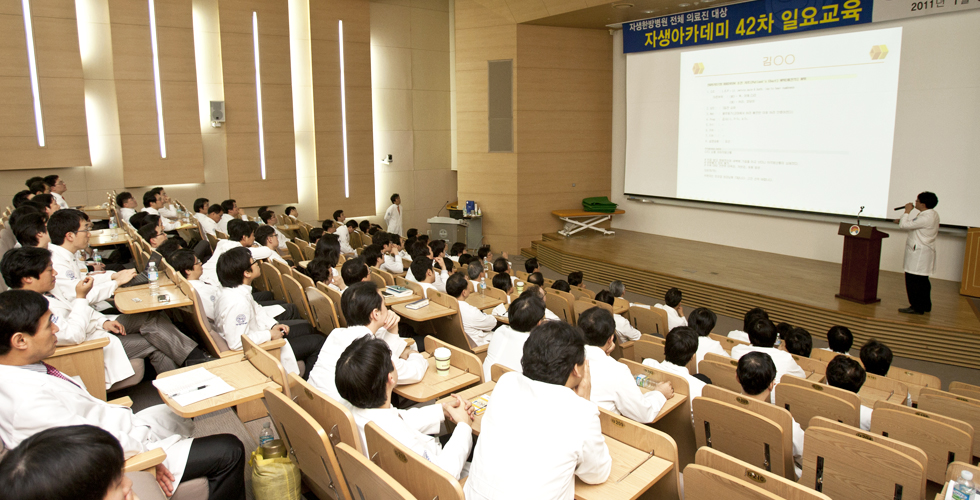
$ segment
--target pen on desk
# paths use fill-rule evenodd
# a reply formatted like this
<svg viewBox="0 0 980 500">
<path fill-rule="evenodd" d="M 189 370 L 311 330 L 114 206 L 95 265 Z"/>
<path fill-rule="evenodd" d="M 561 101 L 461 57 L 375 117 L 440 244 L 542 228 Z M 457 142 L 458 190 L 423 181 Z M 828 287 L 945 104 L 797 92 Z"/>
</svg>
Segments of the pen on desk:
<svg viewBox="0 0 980 500">
<path fill-rule="evenodd" d="M 193 392 L 204 389 L 204 388 L 208 387 L 208 384 L 207 384 L 194 388 L 187 389 L 174 394 L 170 396 L 172 398 L 184 395 Z"/>
</svg>

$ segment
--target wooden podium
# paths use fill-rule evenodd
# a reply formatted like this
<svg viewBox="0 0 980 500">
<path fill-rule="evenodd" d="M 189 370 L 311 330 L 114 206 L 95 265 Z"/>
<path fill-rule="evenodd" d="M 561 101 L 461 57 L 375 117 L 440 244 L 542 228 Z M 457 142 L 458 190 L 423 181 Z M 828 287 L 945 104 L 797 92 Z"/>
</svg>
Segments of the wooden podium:
<svg viewBox="0 0 980 500">
<path fill-rule="evenodd" d="M 890 236 L 871 226 L 841 223 L 839 227 L 839 234 L 845 237 L 843 252 L 840 291 L 835 297 L 864 304 L 875 303 L 881 301 L 877 296 L 877 291 L 881 250 L 881 240 Z"/>
</svg>

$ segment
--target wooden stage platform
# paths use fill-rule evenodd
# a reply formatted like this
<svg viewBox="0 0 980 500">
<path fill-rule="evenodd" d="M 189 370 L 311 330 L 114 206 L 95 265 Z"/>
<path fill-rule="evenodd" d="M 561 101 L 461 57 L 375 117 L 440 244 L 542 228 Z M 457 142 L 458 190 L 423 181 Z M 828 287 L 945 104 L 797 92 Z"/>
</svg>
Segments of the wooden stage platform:
<svg viewBox="0 0 980 500">
<path fill-rule="evenodd" d="M 604 284 L 616 279 L 623 281 L 628 290 L 661 299 L 668 288 L 676 286 L 684 293 L 685 312 L 702 305 L 729 317 L 740 318 L 752 307 L 764 307 L 775 322 L 786 321 L 805 328 L 815 337 L 824 338 L 827 330 L 837 324 L 849 327 L 854 332 L 856 349 L 872 336 L 888 344 L 897 356 L 980 369 L 980 319 L 970 300 L 959 294 L 959 282 L 932 279 L 933 312 L 921 316 L 900 314 L 897 309 L 908 306 L 903 273 L 881 271 L 878 295 L 882 300 L 877 304 L 863 305 L 835 298 L 839 290 L 841 265 L 833 263 L 622 230 L 617 230 L 615 236 L 581 235 L 566 238 L 556 233 L 544 234 L 542 240 L 534 242 L 531 251 L 543 265 L 564 274 L 583 270 L 586 280 Z"/>
</svg>

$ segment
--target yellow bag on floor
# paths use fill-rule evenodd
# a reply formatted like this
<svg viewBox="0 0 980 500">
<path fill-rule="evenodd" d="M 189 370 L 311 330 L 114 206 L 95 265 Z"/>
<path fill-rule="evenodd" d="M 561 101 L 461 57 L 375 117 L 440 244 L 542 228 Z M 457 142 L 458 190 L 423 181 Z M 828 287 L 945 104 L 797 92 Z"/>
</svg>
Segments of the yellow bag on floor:
<svg viewBox="0 0 980 500">
<path fill-rule="evenodd" d="M 301 474 L 299 468 L 288 458 L 263 458 L 261 447 L 253 452 L 249 463 L 252 469 L 251 483 L 255 500 L 301 500 Z"/>
</svg>

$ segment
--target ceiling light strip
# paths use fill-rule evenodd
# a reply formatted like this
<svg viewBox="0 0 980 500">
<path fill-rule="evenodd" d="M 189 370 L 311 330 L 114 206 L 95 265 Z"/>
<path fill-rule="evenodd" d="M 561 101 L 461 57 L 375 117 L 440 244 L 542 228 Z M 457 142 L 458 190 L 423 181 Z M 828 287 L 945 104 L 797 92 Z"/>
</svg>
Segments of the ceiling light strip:
<svg viewBox="0 0 980 500">
<path fill-rule="evenodd" d="M 347 125 L 345 85 L 344 41 L 343 28 L 343 22 L 339 19 L 338 24 L 339 33 L 340 73 L 341 106 L 342 114 L 342 128 L 343 146 L 344 168 L 344 177 L 345 197 L 350 198 L 349 183 L 348 154 Z"/>
<path fill-rule="evenodd" d="M 155 5 L 154 0 L 148 0 L 151 45 L 152 51 L 154 81 L 157 112 L 158 132 L 161 158 L 166 159 L 167 157 L 163 111 L 162 92 L 160 76 L 156 18 L 155 15 Z"/>
<path fill-rule="evenodd" d="M 22 0 L 29 68 L 33 95 L 34 112 L 35 118 L 38 143 L 40 147 L 45 147 L 45 139 L 43 121 L 39 92 L 39 88 L 34 39 L 30 0 Z"/>
<path fill-rule="evenodd" d="M 252 22 L 254 54 L 257 109 L 260 161 L 261 180 L 266 180 L 266 170 L 265 151 L 264 134 L 263 117 L 262 90 L 260 70 L 259 43 L 259 38 L 257 18 L 257 13 L 253 12 Z"/>
</svg>

